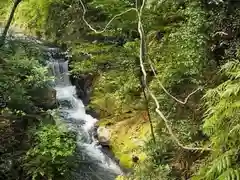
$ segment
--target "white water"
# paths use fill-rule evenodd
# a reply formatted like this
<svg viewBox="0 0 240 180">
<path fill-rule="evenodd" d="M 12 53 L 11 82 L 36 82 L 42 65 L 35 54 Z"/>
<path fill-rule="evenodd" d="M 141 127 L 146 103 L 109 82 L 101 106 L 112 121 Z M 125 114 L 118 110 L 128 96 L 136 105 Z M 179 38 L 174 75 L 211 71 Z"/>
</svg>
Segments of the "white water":
<svg viewBox="0 0 240 180">
<path fill-rule="evenodd" d="M 79 168 L 75 169 L 70 178 L 70 179 L 83 180 L 114 180 L 117 175 L 122 174 L 122 172 L 117 164 L 111 159 L 101 151 L 101 147 L 97 145 L 97 141 L 92 136 L 91 131 L 98 120 L 85 113 L 85 108 L 81 100 L 77 98 L 75 86 L 71 85 L 69 78 L 68 65 L 68 61 L 63 58 L 54 59 L 56 53 L 59 53 L 59 50 L 55 48 L 48 48 L 49 62 L 49 74 L 55 77 L 54 84 L 55 88 L 57 92 L 57 99 L 60 105 L 60 113 L 65 121 L 69 129 L 77 132 L 78 150 L 78 154 L 74 160 L 79 162 Z"/>
<path fill-rule="evenodd" d="M 20 40 L 34 43 L 39 44 L 43 44 L 43 42 L 39 40 L 38 41 L 35 37 L 27 36 L 19 29 L 15 27 L 16 28 L 10 28 L 8 31 L 8 32 L 7 36 L 6 41 L 13 40 Z M 0 27 L 0 33 L 1 35 L 4 29 L 3 27 Z"/>
</svg>

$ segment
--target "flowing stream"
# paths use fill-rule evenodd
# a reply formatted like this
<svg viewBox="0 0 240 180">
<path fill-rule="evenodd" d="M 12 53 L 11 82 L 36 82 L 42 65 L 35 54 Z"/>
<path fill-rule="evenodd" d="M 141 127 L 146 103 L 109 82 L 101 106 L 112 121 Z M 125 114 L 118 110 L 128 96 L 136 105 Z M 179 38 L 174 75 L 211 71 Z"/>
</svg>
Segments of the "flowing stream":
<svg viewBox="0 0 240 180">
<path fill-rule="evenodd" d="M 68 67 L 68 59 L 66 55 L 62 53 L 58 48 L 47 48 L 48 57 L 48 61 L 49 73 L 56 78 L 53 83 L 55 88 L 57 92 L 57 99 L 60 105 L 60 113 L 62 118 L 66 124 L 69 129 L 77 133 L 77 144 L 78 144 L 76 156 L 71 160 L 74 161 L 78 164 L 71 173 L 67 177 L 67 179 L 76 180 L 114 180 L 117 175 L 122 174 L 120 167 L 109 157 L 101 151 L 101 146 L 97 145 L 97 140 L 93 138 L 93 134 L 92 134 L 94 126 L 97 121 L 98 120 L 85 113 L 85 108 L 82 102 L 76 95 L 76 91 L 75 86 L 72 85 L 70 81 Z"/>
</svg>

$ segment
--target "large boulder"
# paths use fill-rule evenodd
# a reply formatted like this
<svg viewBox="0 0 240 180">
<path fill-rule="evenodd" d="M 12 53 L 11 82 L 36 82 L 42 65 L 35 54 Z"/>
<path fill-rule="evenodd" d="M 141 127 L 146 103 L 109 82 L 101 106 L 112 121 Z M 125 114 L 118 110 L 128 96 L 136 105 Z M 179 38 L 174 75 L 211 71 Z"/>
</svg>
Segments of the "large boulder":
<svg viewBox="0 0 240 180">
<path fill-rule="evenodd" d="M 88 74 L 83 74 L 76 76 L 75 77 L 71 76 L 71 80 L 72 84 L 76 86 L 77 96 L 82 100 L 84 105 L 85 105 L 89 104 L 91 92 L 92 90 L 92 85 L 94 80 L 96 76 L 95 74 L 90 73 Z"/>
<path fill-rule="evenodd" d="M 32 98 L 32 100 L 36 106 L 42 108 L 46 110 L 49 109 L 53 109 L 57 107 L 56 90 L 50 87 L 45 87 L 47 88 L 40 88 L 35 90 L 31 92 Z"/>
<path fill-rule="evenodd" d="M 109 129 L 108 129 L 104 127 L 99 127 L 97 130 L 97 138 L 99 142 L 100 145 L 108 147 L 110 146 L 110 133 Z"/>
</svg>

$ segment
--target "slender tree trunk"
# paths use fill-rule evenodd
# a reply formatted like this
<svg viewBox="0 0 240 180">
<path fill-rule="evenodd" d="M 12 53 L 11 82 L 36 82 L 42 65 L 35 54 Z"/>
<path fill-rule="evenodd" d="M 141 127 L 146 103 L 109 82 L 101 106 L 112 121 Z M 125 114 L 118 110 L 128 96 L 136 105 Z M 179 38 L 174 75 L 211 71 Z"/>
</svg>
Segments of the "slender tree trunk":
<svg viewBox="0 0 240 180">
<path fill-rule="evenodd" d="M 155 145 L 156 143 L 156 139 L 155 137 L 153 124 L 152 119 L 150 113 L 149 104 L 149 100 L 146 87 L 147 83 L 144 78 L 144 76 L 141 70 L 142 69 L 139 69 L 138 74 L 139 81 L 141 86 L 141 90 L 144 96 L 145 106 L 145 110 L 147 111 L 148 121 L 149 119 L 151 133 L 152 139 L 154 143 Z M 135 61 L 137 67 L 141 66 L 140 65 L 139 61 L 140 60 L 136 59 L 136 63 Z"/>
<path fill-rule="evenodd" d="M 155 143 L 153 144 L 156 144 L 156 140 L 154 132 L 153 124 L 150 113 L 149 106 L 149 102 L 145 88 L 144 88 L 142 84 L 142 89 L 145 100 L 145 104 L 147 112 L 150 125 L 151 133 L 153 142 Z"/>
<path fill-rule="evenodd" d="M 6 24 L 3 31 L 2 35 L 0 39 L 0 47 L 2 47 L 4 45 L 8 30 L 9 30 L 10 26 L 14 16 L 16 10 L 19 4 L 22 0 L 15 0 L 14 3 L 14 4 L 11 11 L 10 15 Z"/>
<path fill-rule="evenodd" d="M 150 115 L 149 104 L 149 100 L 147 96 L 148 89 L 147 82 L 147 73 L 144 66 L 144 62 L 146 62 L 147 56 L 147 49 L 145 33 L 143 28 L 142 21 L 142 11 L 147 0 L 143 0 L 140 10 L 139 12 L 138 10 L 138 30 L 140 37 L 140 43 L 139 56 L 140 60 L 139 64 L 141 68 L 141 73 L 142 77 L 141 80 L 142 92 L 143 90 L 146 106 L 146 107 L 148 114 L 150 126 L 152 138 L 155 145 L 156 144 L 156 140 L 154 132 L 154 128 L 152 120 Z"/>
</svg>

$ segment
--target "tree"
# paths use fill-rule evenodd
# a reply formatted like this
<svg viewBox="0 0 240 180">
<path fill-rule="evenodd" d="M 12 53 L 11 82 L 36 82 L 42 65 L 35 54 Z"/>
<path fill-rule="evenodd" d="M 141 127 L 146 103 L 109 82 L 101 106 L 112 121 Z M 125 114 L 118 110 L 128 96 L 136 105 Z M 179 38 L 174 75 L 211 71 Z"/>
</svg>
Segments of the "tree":
<svg viewBox="0 0 240 180">
<path fill-rule="evenodd" d="M 172 130 L 167 119 L 160 109 L 160 104 L 156 96 L 152 90 L 148 87 L 147 80 L 147 76 L 148 76 L 146 67 L 145 63 L 150 65 L 153 72 L 154 72 L 154 68 L 152 64 L 151 65 L 151 61 L 147 56 L 147 49 L 148 51 L 146 40 L 146 34 L 143 25 L 144 18 L 143 13 L 147 3 L 147 0 L 142 0 L 144 1 L 140 4 L 140 8 L 138 8 L 138 3 L 135 4 L 136 8 L 129 8 L 126 10 L 114 16 L 107 24 L 103 30 L 99 31 L 95 29 L 89 24 L 85 18 L 85 15 L 87 11 L 85 6 L 82 0 L 80 0 L 81 5 L 83 9 L 83 14 L 82 18 L 85 23 L 91 30 L 97 34 L 100 34 L 106 31 L 108 27 L 115 19 L 131 11 L 135 11 L 137 15 L 138 27 L 137 29 L 139 34 L 139 42 L 140 40 L 138 52 L 139 52 L 139 64 L 142 74 L 143 81 L 143 85 L 141 86 L 145 87 L 146 91 L 152 99 L 156 107 L 155 110 L 159 117 L 163 120 L 167 130 L 177 145 L 183 149 L 193 151 L 193 150 L 200 151 L 211 151 L 211 149 L 210 148 L 194 147 L 186 146 L 179 141 L 179 140 Z M 186 104 L 190 96 L 191 96 L 197 92 L 197 91 L 201 89 L 199 88 L 192 92 L 186 97 L 184 102 L 179 100 L 168 92 L 161 83 L 159 80 L 159 82 L 160 86 L 168 96 L 169 96 L 176 101 L 181 104 Z M 152 122 L 150 122 L 152 137 L 153 135 L 153 140 L 155 141 L 153 126 Z M 146 93 L 145 95 L 144 94 L 146 100 Z"/>
<path fill-rule="evenodd" d="M 16 10 L 18 6 L 22 0 L 15 0 L 14 3 L 14 4 L 11 11 L 10 15 L 3 31 L 0 42 L 0 47 L 3 46 L 7 35 L 7 33 L 9 29 L 14 16 Z"/>
</svg>

